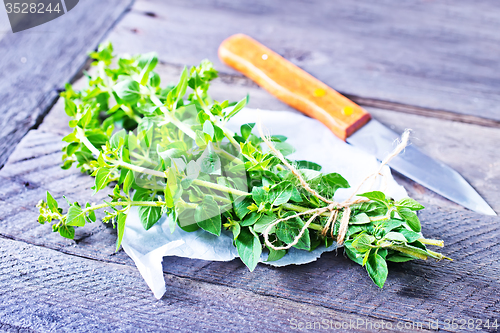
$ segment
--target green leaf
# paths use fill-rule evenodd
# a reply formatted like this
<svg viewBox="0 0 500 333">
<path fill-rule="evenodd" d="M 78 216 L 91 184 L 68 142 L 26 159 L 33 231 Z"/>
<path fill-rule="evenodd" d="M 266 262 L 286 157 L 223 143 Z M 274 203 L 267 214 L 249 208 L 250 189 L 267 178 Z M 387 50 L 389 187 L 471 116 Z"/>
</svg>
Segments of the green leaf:
<svg viewBox="0 0 500 333">
<path fill-rule="evenodd" d="M 77 142 L 72 142 L 72 143 L 65 147 L 67 156 L 72 156 L 79 147 L 80 144 Z"/>
<path fill-rule="evenodd" d="M 140 206 L 138 212 L 139 210 L 139 214 L 141 222 L 145 230 L 149 230 L 152 226 L 158 222 L 161 217 L 162 213 L 162 211 L 161 207 Z"/>
<path fill-rule="evenodd" d="M 140 83 L 145 86 L 148 81 L 149 77 L 149 73 L 155 68 L 158 62 L 158 58 L 156 53 L 154 52 L 153 52 L 141 55 L 139 59 L 138 60 L 138 66 L 143 69 L 142 70 L 140 74 Z"/>
<path fill-rule="evenodd" d="M 313 162 L 308 161 L 304 160 L 297 160 L 299 161 L 295 161 L 295 163 L 298 169 L 309 169 L 319 171 L 321 171 L 322 167 L 322 166 Z"/>
<path fill-rule="evenodd" d="M 237 103 L 233 109 L 227 116 L 226 118 L 228 119 L 234 116 L 235 115 L 248 104 L 249 99 L 249 95 L 247 93 L 247 96 Z"/>
<path fill-rule="evenodd" d="M 419 233 L 412 231 L 409 230 L 405 228 L 401 228 L 401 230 L 397 231 L 402 234 L 403 234 L 406 239 L 408 243 L 412 243 L 416 241 L 423 236 Z"/>
<path fill-rule="evenodd" d="M 221 161 L 219 155 L 213 150 L 213 146 L 209 145 L 202 155 L 200 157 L 197 162 L 200 166 L 200 171 L 204 173 L 211 174 L 216 174 L 220 175 L 221 169 Z"/>
<path fill-rule="evenodd" d="M 46 198 L 47 204 L 51 212 L 58 212 L 58 205 L 57 201 L 53 198 L 51 194 L 47 191 L 46 194 Z"/>
<path fill-rule="evenodd" d="M 362 265 L 364 268 L 370 256 L 371 252 L 372 249 L 370 248 L 364 255 L 363 260 L 361 265 Z"/>
<path fill-rule="evenodd" d="M 400 200 L 395 203 L 396 207 L 401 208 L 405 207 L 406 208 L 416 211 L 426 208 L 415 200 L 411 198 L 405 198 L 401 200 Z"/>
<path fill-rule="evenodd" d="M 177 219 L 177 223 L 181 229 L 187 232 L 192 232 L 200 229 L 200 228 L 196 222 L 194 217 L 195 211 L 195 209 L 186 209 L 179 212 L 178 215 Z"/>
<path fill-rule="evenodd" d="M 72 132 L 64 137 L 63 137 L 62 141 L 69 143 L 74 142 L 79 142 L 79 139 L 77 139 L 75 131 Z"/>
<path fill-rule="evenodd" d="M 209 120 L 208 120 L 204 122 L 203 127 L 203 132 L 209 135 L 211 139 L 212 138 L 213 138 L 215 133 L 214 131 L 214 127 L 211 121 Z"/>
<path fill-rule="evenodd" d="M 287 156 L 295 152 L 295 148 L 290 144 L 286 142 L 279 142 L 274 144 L 275 148 L 281 152 L 283 156 Z"/>
<path fill-rule="evenodd" d="M 276 226 L 276 234 L 279 239 L 285 243 L 288 244 L 292 243 L 299 234 L 304 225 L 304 223 L 299 217 L 295 217 L 288 220 L 283 221 L 279 222 Z M 307 228 L 304 233 L 297 243 L 294 247 L 300 249 L 309 250 L 311 245 L 310 240 L 309 231 Z M 284 216 L 288 216 L 293 215 L 293 213 L 289 213 Z"/>
<path fill-rule="evenodd" d="M 134 177 L 133 171 L 129 170 L 128 170 L 123 183 L 123 192 L 128 195 L 130 190 L 133 183 Z"/>
<path fill-rule="evenodd" d="M 398 219 L 389 219 L 391 220 L 383 221 L 380 225 L 381 229 L 383 230 L 384 234 L 389 232 L 394 229 L 400 227 L 403 223 L 403 221 Z"/>
<path fill-rule="evenodd" d="M 112 169 L 106 168 L 107 167 L 102 167 L 98 169 L 95 179 L 95 182 L 94 193 L 96 193 L 106 187 L 107 185 L 110 181 L 112 174 Z"/>
<path fill-rule="evenodd" d="M 321 194 L 331 198 L 339 188 L 349 188 L 350 186 L 347 180 L 337 173 L 329 173 L 321 177 Z"/>
<path fill-rule="evenodd" d="M 261 214 L 256 212 L 253 212 L 249 215 L 243 220 L 240 223 L 241 226 L 249 226 L 254 224 L 261 218 Z"/>
<path fill-rule="evenodd" d="M 372 253 L 369 257 L 366 266 L 367 271 L 370 277 L 376 285 L 382 288 L 384 285 L 387 278 L 388 272 L 387 266 L 386 262 L 383 257 L 376 253 Z"/>
<path fill-rule="evenodd" d="M 350 259 L 360 265 L 364 264 L 363 263 L 363 256 L 353 247 L 352 246 L 352 241 L 346 241 L 344 244 L 344 246 L 345 252 Z"/>
<path fill-rule="evenodd" d="M 196 135 L 195 142 L 199 147 L 203 147 L 207 145 L 208 142 L 206 137 L 204 133 L 198 130 L 196 130 Z"/>
<path fill-rule="evenodd" d="M 158 73 L 154 72 L 150 72 L 149 75 L 149 79 L 148 81 L 150 86 L 155 87 L 155 88 L 160 86 L 161 80 L 161 78 Z"/>
<path fill-rule="evenodd" d="M 287 137 L 282 135 L 273 135 L 270 137 L 271 141 L 276 142 L 285 142 L 287 139 Z"/>
<path fill-rule="evenodd" d="M 75 231 L 74 227 L 73 226 L 61 225 L 58 230 L 60 235 L 66 238 L 70 239 L 74 239 Z"/>
<path fill-rule="evenodd" d="M 69 226 L 76 226 L 81 227 L 85 225 L 85 214 L 82 209 L 82 208 L 76 205 L 71 205 L 73 206 L 70 206 L 67 214 L 66 225 Z"/>
<path fill-rule="evenodd" d="M 78 126 L 83 129 L 90 123 L 92 116 L 91 110 L 89 108 L 83 115 L 82 117 L 77 123 Z"/>
<path fill-rule="evenodd" d="M 233 207 L 237 217 L 241 220 L 247 215 L 250 211 L 247 207 L 251 205 L 252 201 L 250 197 L 246 197 L 242 200 L 237 200 L 233 203 Z"/>
<path fill-rule="evenodd" d="M 224 131 L 219 127 L 218 126 L 214 126 L 214 139 L 217 143 L 218 142 L 222 141 L 225 137 Z"/>
<path fill-rule="evenodd" d="M 73 117 L 77 114 L 77 110 L 76 105 L 71 99 L 67 98 L 65 98 L 65 111 L 68 116 Z"/>
<path fill-rule="evenodd" d="M 122 129 L 121 130 L 115 133 L 109 140 L 109 141 L 111 148 L 115 149 L 119 147 L 120 141 L 120 139 L 123 139 L 123 142 L 125 142 L 127 134 L 126 130 Z"/>
<path fill-rule="evenodd" d="M 221 231 L 221 220 L 220 211 L 219 207 L 215 201 L 212 196 L 208 195 L 203 198 L 202 203 L 197 206 L 195 212 L 194 216 L 198 226 L 204 230 L 213 234 L 220 237 Z"/>
<path fill-rule="evenodd" d="M 139 101 L 141 97 L 140 90 L 140 86 L 138 82 L 134 80 L 127 79 L 116 84 L 113 89 L 121 100 L 128 104 L 135 104 Z"/>
<path fill-rule="evenodd" d="M 418 216 L 413 211 L 408 208 L 399 208 L 398 206 L 397 210 L 399 215 L 405 220 L 407 224 L 412 230 L 416 232 L 420 232 L 421 230 L 421 225 Z"/>
<path fill-rule="evenodd" d="M 247 123 L 249 124 L 245 124 L 240 127 L 240 130 L 242 138 L 246 141 L 250 135 L 255 125 L 255 123 Z"/>
<path fill-rule="evenodd" d="M 386 234 L 383 239 L 393 241 L 405 243 L 407 242 L 407 240 L 404 235 L 398 232 L 390 232 Z"/>
<path fill-rule="evenodd" d="M 247 228 L 242 228 L 238 237 L 235 241 L 236 246 L 240 257 L 243 263 L 248 267 L 250 271 L 253 271 L 257 265 L 260 259 L 262 248 L 259 238 L 254 234 Z"/>
<path fill-rule="evenodd" d="M 280 259 L 287 253 L 286 250 L 279 250 L 269 249 L 269 253 L 268 257 L 266 261 L 267 262 L 275 261 Z"/>
<path fill-rule="evenodd" d="M 175 231 L 175 227 L 177 220 L 177 214 L 175 210 L 176 209 L 171 209 L 167 215 L 167 222 L 171 233 L 173 233 Z"/>
<path fill-rule="evenodd" d="M 365 197 L 371 200 L 385 202 L 387 201 L 386 197 L 384 193 L 379 191 L 371 191 L 373 192 L 368 192 L 361 194 L 357 194 L 357 196 Z"/>
<path fill-rule="evenodd" d="M 300 193 L 296 187 L 292 187 L 292 194 L 290 198 L 293 201 L 297 203 L 299 203 L 303 201 L 302 196 L 301 197 Z"/>
<path fill-rule="evenodd" d="M 123 213 L 120 213 L 117 218 L 117 237 L 116 248 L 116 252 L 118 251 L 121 245 L 125 229 L 125 223 L 127 215 Z"/>
<path fill-rule="evenodd" d="M 94 222 L 96 221 L 96 217 L 95 212 L 94 210 L 89 210 L 87 214 L 87 219 L 88 217 L 89 222 Z M 86 210 L 87 209 L 91 207 L 90 203 L 87 203 L 85 206 Z"/>
<path fill-rule="evenodd" d="M 352 243 L 352 247 L 356 249 L 358 252 L 363 253 L 368 251 L 372 248 L 372 244 L 375 240 L 375 237 L 372 236 L 365 233 L 362 233 L 355 238 Z"/>
<path fill-rule="evenodd" d="M 366 213 L 360 213 L 355 216 L 350 220 L 349 224 L 366 224 L 372 222 Z"/>
<path fill-rule="evenodd" d="M 292 190 L 293 186 L 291 182 L 286 181 L 275 185 L 271 188 L 268 194 L 268 202 L 269 202 L 274 206 L 279 206 L 289 201 L 292 195 Z"/>
<path fill-rule="evenodd" d="M 185 95 L 188 85 L 188 79 L 189 73 L 186 67 L 185 66 L 182 72 L 178 83 L 175 89 L 176 95 L 176 104 Z"/>
<path fill-rule="evenodd" d="M 239 235 L 241 231 L 241 227 L 239 223 L 235 223 L 232 228 L 231 230 L 233 234 L 233 240 L 236 240 Z"/>
<path fill-rule="evenodd" d="M 254 231 L 258 233 L 263 233 L 268 226 L 272 223 L 277 220 L 277 216 L 274 214 L 269 215 L 263 214 L 259 219 L 253 226 Z M 271 232 L 273 232 L 273 228 L 271 228 Z"/>
<path fill-rule="evenodd" d="M 267 192 L 261 187 L 254 187 L 252 190 L 252 197 L 258 206 L 259 205 L 263 202 L 266 202 L 268 197 L 268 192 Z"/>
<path fill-rule="evenodd" d="M 133 196 L 133 200 L 136 201 L 149 201 L 151 197 L 151 192 L 150 190 L 139 188 L 141 189 L 136 190 Z"/>
</svg>

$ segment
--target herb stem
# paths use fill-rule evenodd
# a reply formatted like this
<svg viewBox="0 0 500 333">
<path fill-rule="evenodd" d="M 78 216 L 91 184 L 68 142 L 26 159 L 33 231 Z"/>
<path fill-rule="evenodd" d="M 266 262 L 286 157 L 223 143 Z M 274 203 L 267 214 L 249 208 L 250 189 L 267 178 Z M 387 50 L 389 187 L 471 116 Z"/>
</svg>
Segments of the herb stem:
<svg viewBox="0 0 500 333">
<path fill-rule="evenodd" d="M 390 215 L 383 215 L 381 216 L 369 217 L 369 220 L 372 221 L 382 221 L 386 220 L 390 218 Z"/>
<path fill-rule="evenodd" d="M 83 129 L 77 126 L 77 128 L 76 126 L 77 132 L 76 137 L 97 157 L 100 155 L 100 151 L 91 143 L 85 135 L 85 133 Z"/>
<path fill-rule="evenodd" d="M 167 121 L 168 120 L 169 121 L 177 127 L 183 132 L 194 140 L 196 140 L 196 134 L 191 128 L 180 121 L 171 114 L 170 113 L 170 112 L 163 104 L 153 92 L 151 92 L 150 97 L 151 101 L 157 106 L 158 106 L 163 113 Z"/>
<path fill-rule="evenodd" d="M 123 161 L 107 159 L 104 155 L 105 160 L 115 165 L 123 167 L 130 170 L 163 178 L 167 178 L 165 173 L 147 168 L 137 166 Z M 240 196 L 247 196 L 251 194 L 249 193 L 209 182 L 196 179 L 192 183 L 198 185 L 228 193 Z M 77 127 L 77 133 L 78 137 L 91 152 L 99 157 L 100 153 L 99 150 L 93 146 L 91 142 L 86 138 L 85 134 L 81 128 Z"/>
<path fill-rule="evenodd" d="M 454 260 L 452 259 L 447 257 L 440 253 L 429 250 L 426 251 L 432 256 L 430 257 L 432 257 L 438 260 L 441 260 L 446 259 L 452 261 Z"/>
<path fill-rule="evenodd" d="M 278 164 L 277 166 L 276 164 L 276 168 L 281 171 L 285 170 L 287 169 L 283 166 Z"/>
<path fill-rule="evenodd" d="M 234 202 L 231 200 L 220 196 L 214 195 L 214 199 L 224 203 L 231 204 Z"/>
<path fill-rule="evenodd" d="M 239 165 L 244 163 L 242 160 L 236 157 L 222 149 L 217 147 L 214 147 L 215 152 L 216 152 L 228 160 L 233 162 Z"/>
<path fill-rule="evenodd" d="M 151 164 L 155 163 L 149 158 L 139 154 L 133 151 L 129 151 L 130 156 L 132 156 L 145 162 L 147 162 Z"/>
<path fill-rule="evenodd" d="M 154 176 L 165 178 L 167 178 L 165 173 L 147 168 L 137 166 L 123 161 L 117 160 L 107 160 L 110 162 L 114 164 L 136 172 L 147 174 Z"/>
<path fill-rule="evenodd" d="M 424 254 L 404 246 L 392 245 L 387 247 L 391 249 L 392 249 L 411 256 L 419 259 L 426 260 L 427 260 L 428 256 Z M 426 251 L 422 250 L 420 251 L 424 252 Z"/>
<path fill-rule="evenodd" d="M 241 196 L 247 196 L 251 194 L 249 193 L 217 184 L 197 179 L 193 180 L 193 184 L 209 188 L 236 195 Z M 158 171 L 142 167 L 136 166 L 126 162 L 113 160 L 112 162 L 115 164 L 134 171 L 151 175 L 159 177 L 167 178 L 165 173 Z"/>
<path fill-rule="evenodd" d="M 308 227 L 309 229 L 318 230 L 316 231 L 321 231 L 323 230 L 323 226 L 319 225 L 320 224 L 311 223 Z"/>
<path fill-rule="evenodd" d="M 308 208 L 300 206 L 294 205 L 295 204 L 284 203 L 282 207 L 286 209 L 295 211 L 300 212 L 306 212 L 312 209 L 313 208 Z M 329 212 L 325 212 L 319 215 L 329 217 L 330 215 L 330 213 Z M 313 212 L 309 215 L 313 215 L 315 213 Z"/>
<path fill-rule="evenodd" d="M 417 240 L 423 244 L 432 245 L 442 247 L 444 246 L 444 242 L 445 241 L 441 240 L 430 239 L 421 238 Z"/>
<path fill-rule="evenodd" d="M 194 184 L 202 186 L 213 189 L 232 194 L 240 196 L 247 196 L 251 194 L 249 193 L 235 189 L 234 189 L 217 184 L 197 179 L 196 178 L 193 182 L 193 184 Z"/>
<path fill-rule="evenodd" d="M 228 129 L 219 121 L 214 116 L 206 104 L 203 100 L 199 95 L 197 89 L 194 89 L 194 91 L 198 101 L 205 112 L 209 117 L 211 121 L 222 129 L 229 141 L 238 147 L 239 147 L 239 144 L 235 141 L 233 137 L 235 133 Z"/>
<path fill-rule="evenodd" d="M 164 202 L 156 201 L 119 201 L 117 202 L 109 202 L 101 204 L 91 206 L 82 210 L 84 212 L 92 211 L 104 208 L 111 206 L 142 206 L 155 207 L 159 207 L 165 204 Z"/>
<path fill-rule="evenodd" d="M 128 117 L 132 119 L 137 123 L 139 124 L 142 120 L 142 118 L 134 113 L 133 111 L 128 105 L 122 104 L 121 107 L 122 110 L 126 113 Z"/>
</svg>

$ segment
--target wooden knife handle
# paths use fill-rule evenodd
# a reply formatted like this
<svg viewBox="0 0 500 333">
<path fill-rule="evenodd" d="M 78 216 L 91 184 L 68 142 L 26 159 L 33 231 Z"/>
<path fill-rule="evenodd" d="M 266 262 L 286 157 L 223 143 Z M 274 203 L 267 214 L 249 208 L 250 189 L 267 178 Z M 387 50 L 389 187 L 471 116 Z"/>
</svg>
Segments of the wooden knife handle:
<svg viewBox="0 0 500 333">
<path fill-rule="evenodd" d="M 282 101 L 309 116 L 319 120 L 331 130 L 335 135 L 344 140 L 370 120 L 370 114 L 359 106 L 314 77 L 255 40 L 243 34 L 236 34 L 223 41 L 219 48 L 218 53 L 221 60 L 228 65 L 241 72 Z"/>
</svg>

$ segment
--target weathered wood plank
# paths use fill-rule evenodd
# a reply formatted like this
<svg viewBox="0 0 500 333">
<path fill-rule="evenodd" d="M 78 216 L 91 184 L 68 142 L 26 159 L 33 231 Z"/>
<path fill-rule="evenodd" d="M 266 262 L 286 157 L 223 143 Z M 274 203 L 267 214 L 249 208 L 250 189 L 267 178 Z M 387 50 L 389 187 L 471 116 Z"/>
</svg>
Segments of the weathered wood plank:
<svg viewBox="0 0 500 333">
<path fill-rule="evenodd" d="M 135 268 L 125 265 L 109 264 L 68 255 L 51 250 L 0 238 L 0 329 L 4 332 L 87 332 L 91 331 L 108 332 L 162 332 L 166 331 L 187 332 L 209 331 L 228 332 L 282 332 L 290 329 L 293 318 L 305 322 L 318 323 L 317 327 L 335 327 L 335 323 L 361 323 L 375 320 L 366 316 L 359 316 L 318 306 L 291 301 L 280 297 L 270 297 L 239 289 L 179 277 L 166 273 L 167 292 L 161 300 L 157 301 L 152 297 L 146 285 Z M 363 324 L 356 328 L 358 332 L 371 332 Z"/>
<path fill-rule="evenodd" d="M 427 322 L 431 320 L 462 319 L 493 320 L 500 317 L 500 279 L 500 244 L 496 241 L 500 236 L 500 218 L 486 217 L 463 210 L 438 198 L 429 197 L 424 190 L 420 195 L 425 203 L 434 202 L 421 216 L 425 236 L 444 239 L 446 246 L 442 252 L 456 260 L 451 263 L 419 262 L 390 266 L 390 276 L 383 291 L 374 286 L 362 268 L 345 258 L 341 252 L 326 254 L 318 261 L 307 265 L 276 268 L 261 265 L 251 274 L 238 259 L 228 263 L 210 262 L 177 258 L 164 258 L 164 271 L 175 276 L 202 281 L 260 295 L 272 296 L 323 307 L 344 313 L 356 314 L 390 322 Z M 57 144 L 64 131 L 64 122 L 51 122 L 64 117 L 60 102 L 37 131 L 32 131 L 25 137 L 0 174 L 0 209 L 4 212 L 0 221 L 0 235 L 93 259 L 130 265 L 132 261 L 122 252 L 113 254 L 115 236 L 111 230 L 98 224 L 77 231 L 77 242 L 62 239 L 51 232 L 49 226 L 39 226 L 35 221 L 37 214 L 33 206 L 44 194 L 45 189 L 49 189 L 59 200 L 65 192 L 71 200 L 89 201 L 93 179 L 74 170 L 58 171 L 59 156 Z M 415 141 L 427 152 L 432 154 L 434 147 L 438 145 L 441 159 L 447 163 L 461 154 L 468 157 L 476 149 L 494 163 L 494 146 L 487 145 L 454 147 L 463 136 L 492 136 L 491 140 L 499 137 L 498 130 L 467 124 L 463 124 L 380 110 L 371 110 L 383 121 L 399 128 L 410 122 L 424 142 L 437 128 L 443 134 L 431 144 Z M 244 79 L 221 84 L 214 92 L 214 98 L 233 96 L 260 89 Z M 161 65 L 158 70 L 167 81 L 176 77 L 180 68 Z M 481 170 L 470 174 L 472 179 L 481 175 Z M 253 99 L 255 106 L 266 99 Z M 419 185 L 409 189 L 419 194 Z M 277 102 L 273 107 L 282 108 Z M 470 164 L 463 172 L 469 172 Z M 232 79 L 227 77 L 220 81 Z M 443 207 L 437 208 L 436 203 Z"/>
<path fill-rule="evenodd" d="M 500 69 L 500 34 L 500 10 L 495 1 L 441 1 L 425 2 L 414 0 L 404 3 L 392 0 L 376 1 L 274 1 L 254 1 L 250 3 L 241 1 L 177 1 L 139 0 L 134 5 L 134 10 L 121 21 L 110 36 L 118 51 L 133 52 L 157 51 L 164 61 L 175 64 L 195 64 L 205 57 L 214 61 L 217 68 L 227 73 L 235 73 L 217 60 L 217 47 L 223 39 L 234 33 L 243 32 L 256 38 L 317 77 L 343 93 L 368 99 L 400 103 L 427 108 L 430 115 L 436 109 L 491 119 L 500 120 L 500 95 L 497 88 L 500 83 L 496 74 Z M 399 110 L 413 112 L 410 108 Z"/>
<path fill-rule="evenodd" d="M 408 182 L 410 192 L 422 201 L 443 207 L 432 206 L 422 214 L 424 233 L 429 237 L 443 238 L 447 246 L 443 252 L 456 260 L 452 263 L 422 262 L 391 266 L 387 286 L 382 291 L 375 287 L 362 269 L 339 254 L 326 254 L 318 261 L 309 265 L 275 268 L 259 265 L 252 274 L 237 260 L 227 263 L 210 262 L 177 258 L 165 258 L 164 263 L 169 289 L 172 285 L 169 277 L 186 279 L 188 294 L 197 282 L 208 283 L 215 288 L 228 288 L 241 295 L 242 305 L 250 297 L 249 304 L 254 304 L 251 297 L 258 295 L 304 304 L 335 312 L 342 317 L 346 314 L 354 314 L 393 323 L 400 321 L 406 322 L 453 319 L 500 319 L 500 281 L 499 246 L 496 240 L 500 235 L 500 219 L 491 217 L 487 218 L 461 209 L 437 196 L 433 197 L 418 185 Z M 33 207 L 48 188 L 58 199 L 65 193 L 72 200 L 86 201 L 90 199 L 92 179 L 73 170 L 61 171 L 58 167 L 60 159 L 60 139 L 66 132 L 66 123 L 60 101 L 36 131 L 32 131 L 25 137 L 0 174 L 0 235 L 88 258 L 130 265 L 131 261 L 123 252 L 113 253 L 115 237 L 112 230 L 96 224 L 78 231 L 76 242 L 61 239 L 57 234 L 51 234 L 49 226 L 39 226 L 35 221 L 37 214 Z M 431 155 L 458 169 L 499 211 L 497 186 L 499 178 L 494 143 L 499 140 L 500 133 L 497 129 L 426 118 L 377 109 L 370 109 L 378 119 L 399 131 L 411 124 L 415 131 L 415 144 Z M 215 99 L 238 99 L 250 92 L 251 106 L 272 109 L 288 109 L 248 80 L 238 76 L 225 74 L 214 85 L 212 92 Z M 158 69 L 164 81 L 176 80 L 181 67 L 162 64 Z M 176 313 L 181 313 L 185 301 L 191 303 L 193 298 L 180 293 L 175 296 L 177 304 Z M 143 283 L 140 295 L 127 295 L 123 298 L 136 300 L 151 295 Z M 68 281 L 59 273 L 53 273 L 55 281 Z M 209 303 L 212 316 L 220 308 Z M 63 305 L 72 304 L 70 300 L 61 296 Z M 97 303 L 101 301 L 100 292 L 94 296 Z M 131 288 L 138 287 L 138 282 L 129 282 Z M 237 326 L 228 327 L 246 328 L 244 321 Z M 225 298 L 232 294 L 223 292 Z M 16 325 L 7 321 L 4 325 Z"/>
<path fill-rule="evenodd" d="M 238 259 L 228 263 L 209 262 L 177 258 L 164 258 L 164 271 L 173 275 L 252 292 L 320 306 L 340 312 L 363 315 L 395 323 L 401 320 L 411 322 L 434 320 L 443 321 L 452 317 L 459 319 L 494 319 L 500 316 L 500 310 L 496 305 L 500 300 L 500 264 L 499 260 L 500 246 L 496 240 L 500 237 L 500 218 L 486 217 L 463 211 L 456 211 L 432 207 L 421 215 L 424 231 L 428 237 L 443 238 L 447 246 L 443 252 L 456 260 L 452 263 L 441 263 L 425 262 L 391 265 L 389 279 L 383 291 L 374 286 L 361 267 L 357 266 L 341 255 L 326 254 L 317 262 L 306 265 L 281 268 L 272 268 L 261 265 L 251 274 Z M 49 162 L 56 163 L 57 159 L 49 155 L 44 158 L 25 159 L 30 155 L 16 152 L 11 159 L 20 158 L 19 162 L 8 164 L 2 171 L 1 197 L 2 217 L 0 224 L 0 234 L 6 236 L 85 257 L 103 261 L 132 264 L 122 251 L 115 256 L 112 251 L 115 237 L 110 230 L 96 224 L 91 227 L 78 230 L 76 242 L 61 239 L 57 234 L 51 234 L 49 226 L 38 226 L 36 222 L 36 210 L 32 207 L 43 194 L 42 188 L 50 188 L 58 199 L 64 191 L 72 199 L 82 199 L 89 195 L 92 179 L 84 175 L 78 175 L 71 171 L 64 171 L 71 176 L 57 180 L 63 174 L 54 172 L 55 168 L 46 168 Z M 43 143 L 44 134 L 39 131 L 32 131 L 23 141 L 33 136 L 33 142 Z M 148 289 L 143 289 L 144 294 L 150 295 Z"/>
<path fill-rule="evenodd" d="M 75 9 L 60 17 L 43 25 L 17 33 L 7 32 L 0 40 L 0 167 L 4 164 L 15 146 L 30 128 L 38 125 L 57 98 L 57 89 L 61 89 L 81 68 L 87 60 L 87 53 L 96 47 L 98 43 L 131 4 L 132 0 L 112 0 L 108 1 L 89 0 L 81 1 Z"/>
</svg>

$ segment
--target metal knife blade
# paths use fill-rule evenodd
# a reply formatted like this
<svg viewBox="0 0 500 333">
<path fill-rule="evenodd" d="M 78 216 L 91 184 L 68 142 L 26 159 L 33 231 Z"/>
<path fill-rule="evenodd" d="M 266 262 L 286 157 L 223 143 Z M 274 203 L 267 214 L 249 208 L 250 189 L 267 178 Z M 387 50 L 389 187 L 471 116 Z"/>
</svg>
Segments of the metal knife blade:
<svg viewBox="0 0 500 333">
<path fill-rule="evenodd" d="M 489 215 L 496 215 L 496 213 L 465 179 L 456 171 L 444 164 L 424 154 L 416 147 L 409 144 L 402 153 L 389 162 L 390 167 L 418 183 L 447 198 L 461 205 L 474 211 Z M 376 120 L 372 119 L 360 129 L 347 138 L 347 142 L 373 155 L 380 160 L 386 157 L 395 147 L 395 141 L 401 136 Z"/>
</svg>

